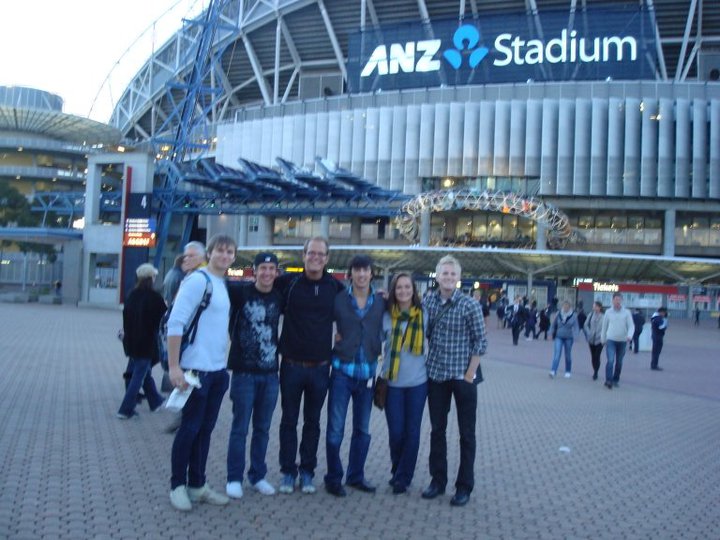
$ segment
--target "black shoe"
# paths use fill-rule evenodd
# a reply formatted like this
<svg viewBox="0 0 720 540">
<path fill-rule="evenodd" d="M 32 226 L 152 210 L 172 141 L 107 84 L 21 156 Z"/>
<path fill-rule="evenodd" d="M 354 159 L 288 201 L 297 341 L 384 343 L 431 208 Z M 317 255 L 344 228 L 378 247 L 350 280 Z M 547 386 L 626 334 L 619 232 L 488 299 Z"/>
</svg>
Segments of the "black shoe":
<svg viewBox="0 0 720 540">
<path fill-rule="evenodd" d="M 399 484 L 394 484 L 393 486 L 392 493 L 397 495 L 398 494 L 402 494 L 407 492 L 407 487 L 403 485 Z"/>
<path fill-rule="evenodd" d="M 612 382 L 608 381 L 607 380 L 604 384 L 608 389 L 612 389 L 613 385 Z"/>
<path fill-rule="evenodd" d="M 651 367 L 651 370 L 658 371 L 663 371 L 663 368 L 662 368 L 658 366 L 654 366 L 656 367 Z"/>
<path fill-rule="evenodd" d="M 349 486 L 360 491 L 367 493 L 376 493 L 376 487 L 370 484 L 365 480 L 364 480 L 350 484 L 346 484 Z"/>
<path fill-rule="evenodd" d="M 335 485 L 325 484 L 325 488 L 326 492 L 337 497 L 346 497 L 347 494 L 345 488 L 341 485 Z"/>
<path fill-rule="evenodd" d="M 592 378 L 593 380 L 597 380 L 598 378 L 598 374 L 596 373 L 594 373 Z"/>
<path fill-rule="evenodd" d="M 445 487 L 442 488 L 433 482 L 422 492 L 422 498 L 427 499 L 433 499 L 445 493 Z"/>
<path fill-rule="evenodd" d="M 470 494 L 464 491 L 458 490 L 452 498 L 450 504 L 457 507 L 466 505 L 470 498 Z"/>
</svg>

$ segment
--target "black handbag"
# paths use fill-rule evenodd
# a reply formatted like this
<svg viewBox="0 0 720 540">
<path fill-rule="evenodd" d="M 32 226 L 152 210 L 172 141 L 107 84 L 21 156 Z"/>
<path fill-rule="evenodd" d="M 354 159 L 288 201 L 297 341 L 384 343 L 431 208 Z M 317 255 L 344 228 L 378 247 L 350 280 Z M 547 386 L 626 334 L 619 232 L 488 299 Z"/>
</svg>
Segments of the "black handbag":
<svg viewBox="0 0 720 540">
<path fill-rule="evenodd" d="M 373 403 L 378 409 L 383 410 L 385 406 L 386 402 L 388 386 L 388 380 L 380 376 L 379 375 L 376 379 L 375 384 L 373 399 Z"/>
</svg>

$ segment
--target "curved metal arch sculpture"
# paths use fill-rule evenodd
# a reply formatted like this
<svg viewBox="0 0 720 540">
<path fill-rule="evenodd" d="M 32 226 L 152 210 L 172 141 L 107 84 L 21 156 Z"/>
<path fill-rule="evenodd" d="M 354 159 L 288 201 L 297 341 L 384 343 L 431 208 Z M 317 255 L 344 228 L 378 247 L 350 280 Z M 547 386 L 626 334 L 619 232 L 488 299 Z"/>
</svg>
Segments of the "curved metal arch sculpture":
<svg viewBox="0 0 720 540">
<path fill-rule="evenodd" d="M 402 235 L 412 242 L 417 242 L 419 237 L 419 217 L 423 210 L 427 209 L 431 212 L 444 212 L 456 210 L 470 210 L 496 212 L 520 216 L 545 225 L 547 229 L 547 240 L 550 247 L 559 248 L 579 239 L 578 234 L 572 229 L 567 215 L 560 210 L 536 198 L 503 191 L 493 192 L 486 190 L 482 191 L 471 188 L 455 190 L 436 190 L 419 194 L 404 204 L 399 215 L 396 219 L 396 223 Z"/>
</svg>

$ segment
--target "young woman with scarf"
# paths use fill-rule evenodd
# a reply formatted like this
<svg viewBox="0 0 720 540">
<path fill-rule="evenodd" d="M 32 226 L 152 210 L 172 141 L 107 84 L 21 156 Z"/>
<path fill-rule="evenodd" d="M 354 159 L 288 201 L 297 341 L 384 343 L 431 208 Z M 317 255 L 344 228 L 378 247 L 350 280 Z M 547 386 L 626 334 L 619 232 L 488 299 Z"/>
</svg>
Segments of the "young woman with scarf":
<svg viewBox="0 0 720 540">
<path fill-rule="evenodd" d="M 425 321 L 417 288 L 410 274 L 398 273 L 391 282 L 387 308 L 383 321 L 384 345 L 382 376 L 389 382 L 385 406 L 392 466 L 390 483 L 394 494 L 405 493 L 413 478 L 419 447 L 421 423 L 427 394 L 427 374 L 425 362 Z"/>
</svg>

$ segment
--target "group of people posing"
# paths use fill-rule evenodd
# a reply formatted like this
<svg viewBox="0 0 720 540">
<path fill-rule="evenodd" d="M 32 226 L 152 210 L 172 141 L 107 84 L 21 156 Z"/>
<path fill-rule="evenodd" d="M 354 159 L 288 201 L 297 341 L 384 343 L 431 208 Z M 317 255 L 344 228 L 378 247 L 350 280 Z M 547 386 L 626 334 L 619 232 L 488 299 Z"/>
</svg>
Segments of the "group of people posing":
<svg viewBox="0 0 720 540">
<path fill-rule="evenodd" d="M 244 477 L 259 494 L 314 493 L 322 409 L 327 398 L 325 491 L 336 497 L 346 497 L 346 486 L 367 494 L 377 491 L 363 473 L 371 439 L 369 424 L 378 373 L 388 384 L 384 409 L 388 428 L 390 455 L 389 483 L 394 494 L 406 493 L 413 479 L 419 448 L 421 421 L 427 400 L 431 427 L 429 465 L 431 481 L 421 496 L 429 500 L 444 494 L 448 480 L 446 427 L 452 399 L 457 409 L 460 461 L 451 505 L 466 505 L 474 486 L 475 432 L 478 384 L 482 379 L 479 360 L 488 347 L 481 305 L 455 288 L 462 272 L 459 262 L 449 255 L 436 264 L 438 288 L 421 301 L 411 274 L 395 273 L 387 292 L 374 290 L 373 262 L 369 256 L 358 254 L 349 262 L 347 286 L 326 272 L 330 244 L 321 236 L 306 241 L 303 250 L 304 272 L 297 274 L 280 274 L 276 255 L 265 251 L 254 258 L 254 282 L 230 282 L 224 275 L 235 259 L 236 242 L 229 236 L 217 235 L 208 242 L 207 265 L 189 273 L 180 284 L 167 321 L 168 374 L 173 388 L 186 389 L 186 372 L 193 372 L 201 382 L 185 403 L 172 447 L 170 503 L 178 510 L 190 511 L 194 503 L 228 504 L 230 498 L 242 498 Z M 209 488 L 205 471 L 211 436 L 224 395 L 229 387 L 233 416 L 227 455 L 227 482 L 224 494 Z M 277 488 L 268 480 L 266 458 L 270 426 L 279 395 L 280 399 L 279 457 L 281 480 Z M 353 413 L 351 441 L 346 469 L 339 453 L 351 400 Z M 192 343 L 183 345 L 185 330 L 211 289 L 211 295 L 202 310 Z M 130 363 L 137 363 L 142 385 L 152 363 L 150 358 L 130 355 Z M 250 464 L 245 466 L 246 444 L 251 421 Z M 297 429 L 302 404 L 303 422 L 299 441 Z"/>
</svg>

